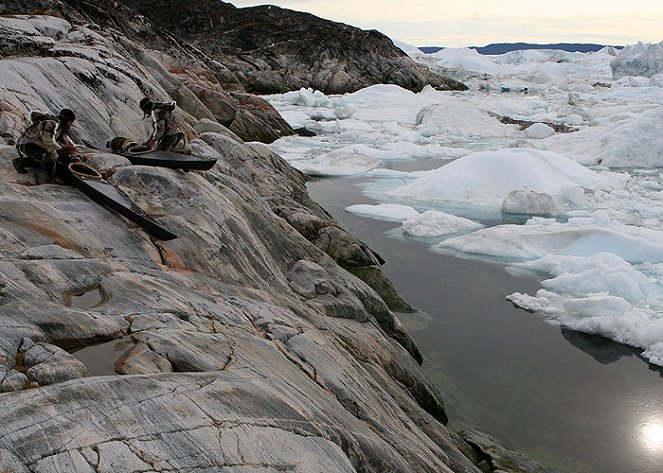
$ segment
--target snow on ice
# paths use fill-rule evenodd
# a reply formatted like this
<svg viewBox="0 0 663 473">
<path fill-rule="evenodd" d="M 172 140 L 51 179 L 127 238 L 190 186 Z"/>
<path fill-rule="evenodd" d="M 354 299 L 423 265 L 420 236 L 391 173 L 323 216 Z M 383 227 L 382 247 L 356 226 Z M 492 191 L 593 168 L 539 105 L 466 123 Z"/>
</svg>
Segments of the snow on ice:
<svg viewBox="0 0 663 473">
<path fill-rule="evenodd" d="M 435 170 L 420 173 L 414 181 L 390 191 L 388 195 L 401 199 L 421 201 L 441 201 L 462 203 L 468 206 L 487 207 L 499 209 L 511 191 L 524 189 L 549 194 L 563 205 L 572 206 L 578 203 L 566 197 L 574 193 L 568 189 L 607 189 L 615 185 L 620 185 L 623 176 L 615 174 L 599 174 L 560 154 L 528 148 L 512 148 L 493 151 L 482 151 L 465 156 Z"/>
<path fill-rule="evenodd" d="M 504 294 L 517 305 L 572 329 L 604 336 L 643 349 L 643 357 L 663 367 L 663 126 L 663 44 L 630 46 L 621 51 L 608 47 L 592 54 L 547 50 L 515 51 L 497 56 L 483 56 L 472 49 L 445 49 L 427 56 L 408 44 L 398 43 L 413 59 L 464 82 L 471 88 L 466 92 L 441 92 L 428 87 L 416 94 L 393 85 L 376 85 L 345 96 L 327 96 L 311 88 L 267 98 L 294 127 L 306 127 L 318 134 L 313 138 L 285 137 L 272 144 L 273 149 L 299 169 L 309 174 L 334 176 L 363 174 L 368 182 L 362 189 L 380 204 L 350 206 L 346 210 L 360 215 L 397 222 L 404 233 L 414 236 L 435 251 L 500 261 L 509 267 L 534 272 L 542 277 L 541 288 L 536 294 Z M 500 116 L 532 123 L 528 128 L 501 123 Z M 526 224 L 513 224 L 506 214 L 525 214 Z M 555 132 L 550 123 L 567 125 L 571 132 Z M 398 171 L 391 168 L 398 161 L 406 169 L 430 169 L 425 171 Z M 492 219 L 482 221 L 482 209 L 488 209 Z M 504 223 L 496 225 L 494 215 L 505 215 Z"/>
</svg>

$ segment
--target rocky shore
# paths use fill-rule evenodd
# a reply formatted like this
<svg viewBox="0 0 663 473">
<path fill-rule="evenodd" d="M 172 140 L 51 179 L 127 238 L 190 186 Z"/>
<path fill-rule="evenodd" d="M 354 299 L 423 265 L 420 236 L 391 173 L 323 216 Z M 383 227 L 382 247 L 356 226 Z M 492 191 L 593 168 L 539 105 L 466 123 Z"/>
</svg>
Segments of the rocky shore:
<svg viewBox="0 0 663 473">
<path fill-rule="evenodd" d="M 293 131 L 265 101 L 248 93 L 232 71 L 180 37 L 163 35 L 143 16 L 115 2 L 19 1 L 0 2 L 0 277 L 0 472 L 164 472 L 406 472 L 548 471 L 474 433 L 459 435 L 447 429 L 443 397 L 420 370 L 421 354 L 381 296 L 344 268 L 369 268 L 379 276 L 380 257 L 343 230 L 306 194 L 305 177 L 261 144 Z M 47 182 L 39 171 L 17 174 L 11 164 L 15 142 L 30 109 L 55 110 L 65 106 L 77 110 L 74 138 L 99 142 L 111 136 L 148 136 L 137 103 L 145 95 L 175 101 L 193 153 L 217 158 L 218 164 L 210 171 L 192 172 L 132 165 L 120 156 L 82 148 L 92 166 L 179 239 L 163 242 L 150 237 L 140 228 L 95 203 L 73 187 Z M 96 376 L 71 353 L 128 336 L 131 346 L 113 361 L 117 376 Z M 90 304 L 73 303 L 75 298 L 90 293 L 98 295 Z"/>
</svg>

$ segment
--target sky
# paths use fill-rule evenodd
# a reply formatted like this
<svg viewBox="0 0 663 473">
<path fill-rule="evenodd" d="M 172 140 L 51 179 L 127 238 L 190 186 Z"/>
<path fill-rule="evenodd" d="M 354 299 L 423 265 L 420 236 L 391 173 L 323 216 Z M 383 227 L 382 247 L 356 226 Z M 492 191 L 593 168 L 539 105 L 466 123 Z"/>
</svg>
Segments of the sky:
<svg viewBox="0 0 663 473">
<path fill-rule="evenodd" d="M 657 43 L 663 41 L 663 1 L 659 0 L 412 0 L 405 2 L 401 0 L 278 0 L 272 1 L 228 0 L 237 7 L 271 4 L 290 9 L 309 12 L 324 18 L 349 24 L 365 29 L 376 29 L 392 38 L 418 46 L 444 46 L 448 47 L 481 46 L 496 42 L 523 42 L 538 43 L 577 42 L 617 45 L 635 44 L 639 41 Z"/>
</svg>

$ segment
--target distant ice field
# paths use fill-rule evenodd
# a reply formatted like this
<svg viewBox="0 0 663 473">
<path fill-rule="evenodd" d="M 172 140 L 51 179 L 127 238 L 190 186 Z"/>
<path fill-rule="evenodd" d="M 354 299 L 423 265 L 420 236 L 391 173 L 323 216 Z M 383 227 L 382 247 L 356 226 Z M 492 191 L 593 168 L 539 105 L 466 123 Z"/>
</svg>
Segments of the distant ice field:
<svg viewBox="0 0 663 473">
<path fill-rule="evenodd" d="M 319 176 L 364 176 L 370 179 L 362 190 L 380 205 L 357 202 L 346 210 L 366 217 L 388 220 L 435 251 L 500 262 L 515 271 L 532 271 L 543 279 L 537 294 L 504 294 L 510 301 L 550 321 L 582 332 L 598 334 L 644 350 L 643 357 L 663 367 L 663 74 L 655 68 L 663 62 L 663 47 L 633 46 L 620 53 L 608 47 L 596 53 L 569 53 L 561 51 L 516 51 L 499 56 L 482 56 L 470 49 L 445 49 L 430 56 L 404 45 L 405 52 L 434 70 L 460 79 L 471 88 L 466 92 L 440 92 L 429 87 L 416 94 L 393 85 L 376 85 L 345 96 L 327 96 L 311 88 L 267 98 L 294 128 L 306 128 L 317 133 L 317 137 L 285 137 L 270 147 L 303 172 Z M 399 171 L 387 168 L 393 163 L 437 162 L 440 166 L 426 171 Z M 501 117 L 537 124 L 524 130 L 518 124 L 505 124 Z"/>
</svg>

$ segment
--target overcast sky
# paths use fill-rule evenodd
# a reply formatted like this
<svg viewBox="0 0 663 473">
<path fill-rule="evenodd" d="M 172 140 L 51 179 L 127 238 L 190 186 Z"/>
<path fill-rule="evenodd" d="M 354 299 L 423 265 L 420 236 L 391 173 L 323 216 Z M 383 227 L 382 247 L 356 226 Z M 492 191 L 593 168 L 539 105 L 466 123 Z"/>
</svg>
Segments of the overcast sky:
<svg viewBox="0 0 663 473">
<path fill-rule="evenodd" d="M 493 42 L 516 42 L 521 41 L 539 43 L 564 42 L 587 42 L 617 45 L 633 44 L 638 41 L 658 43 L 663 40 L 663 0 L 408 0 L 278 0 L 269 2 L 228 0 L 237 7 L 269 4 L 312 13 L 320 17 L 353 25 L 366 29 L 376 29 L 391 37 L 419 46 L 433 45 L 455 47 L 475 45 L 481 46 Z"/>
</svg>

